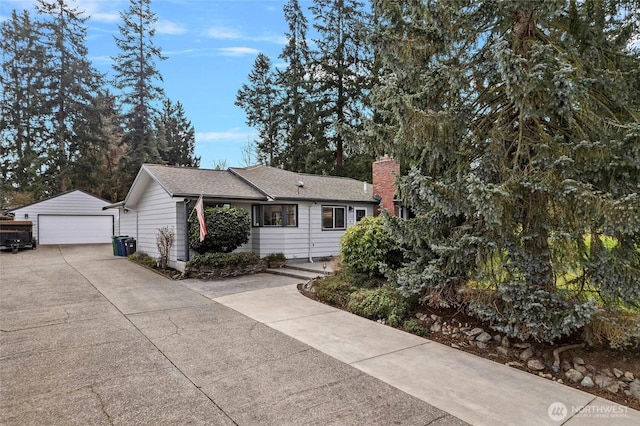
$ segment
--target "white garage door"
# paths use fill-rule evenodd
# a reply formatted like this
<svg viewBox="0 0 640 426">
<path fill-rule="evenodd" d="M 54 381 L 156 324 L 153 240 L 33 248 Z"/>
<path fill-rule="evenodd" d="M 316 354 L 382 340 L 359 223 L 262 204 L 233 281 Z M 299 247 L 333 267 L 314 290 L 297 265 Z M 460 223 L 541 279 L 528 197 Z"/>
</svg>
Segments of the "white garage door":
<svg viewBox="0 0 640 426">
<path fill-rule="evenodd" d="M 113 232 L 113 216 L 68 216 L 46 215 L 39 215 L 38 220 L 38 224 L 39 244 L 79 244 L 102 243 L 110 243 Z"/>
</svg>

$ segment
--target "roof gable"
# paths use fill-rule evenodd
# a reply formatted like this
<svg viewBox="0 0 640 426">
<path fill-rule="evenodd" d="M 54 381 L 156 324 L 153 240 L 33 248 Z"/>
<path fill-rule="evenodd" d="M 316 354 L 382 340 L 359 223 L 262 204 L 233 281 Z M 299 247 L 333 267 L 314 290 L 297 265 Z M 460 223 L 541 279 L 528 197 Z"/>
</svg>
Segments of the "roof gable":
<svg viewBox="0 0 640 426">
<path fill-rule="evenodd" d="M 125 200 L 125 204 L 134 205 L 142 195 L 151 180 L 155 180 L 171 197 L 197 197 L 202 195 L 206 198 L 237 199 L 245 199 L 256 200 L 267 199 L 264 195 L 227 170 L 216 170 L 148 164 L 143 164 Z"/>
<path fill-rule="evenodd" d="M 75 189 L 58 194 L 48 198 L 15 208 L 8 211 L 8 212 L 12 213 L 22 209 L 28 208 L 30 209 L 45 208 L 49 205 L 63 203 L 65 198 L 71 200 L 75 203 L 89 203 L 100 208 L 110 203 L 108 201 L 98 197 L 80 189 Z"/>
</svg>

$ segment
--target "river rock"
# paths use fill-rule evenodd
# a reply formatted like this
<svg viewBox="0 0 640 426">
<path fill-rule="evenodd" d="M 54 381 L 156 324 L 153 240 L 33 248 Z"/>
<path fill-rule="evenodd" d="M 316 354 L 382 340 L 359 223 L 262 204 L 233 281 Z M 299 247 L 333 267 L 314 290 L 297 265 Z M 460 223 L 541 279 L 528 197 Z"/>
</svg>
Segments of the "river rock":
<svg viewBox="0 0 640 426">
<path fill-rule="evenodd" d="M 577 356 L 573 358 L 573 363 L 579 365 L 584 365 L 585 363 L 583 359 L 584 358 L 578 357 Z"/>
<path fill-rule="evenodd" d="M 541 360 L 537 359 L 529 359 L 527 362 L 527 367 L 531 370 L 538 371 L 546 369 L 544 364 Z"/>
<path fill-rule="evenodd" d="M 569 369 L 565 374 L 565 376 L 570 382 L 575 383 L 581 382 L 584 377 L 582 373 L 577 370 L 573 369 Z"/>
<path fill-rule="evenodd" d="M 496 349 L 497 353 L 502 356 L 506 357 L 509 355 L 509 351 L 506 347 L 502 346 L 498 346 Z"/>
<path fill-rule="evenodd" d="M 519 357 L 522 361 L 526 361 L 533 356 L 533 350 L 530 346 L 529 348 L 527 348 L 522 352 L 520 353 Z"/>
<path fill-rule="evenodd" d="M 571 369 L 572 369 L 572 367 L 570 363 L 566 360 L 563 360 L 561 363 L 561 367 L 563 371 L 567 371 Z"/>
<path fill-rule="evenodd" d="M 587 388 L 593 387 L 594 385 L 594 383 L 590 376 L 585 376 L 580 383 L 581 386 Z"/>
<path fill-rule="evenodd" d="M 610 377 L 609 377 L 602 375 L 596 375 L 594 379 L 595 384 L 597 385 L 601 388 L 607 388 L 607 387 L 612 385 L 612 383 L 616 382 Z"/>
<path fill-rule="evenodd" d="M 635 380 L 629 384 L 629 392 L 630 396 L 640 401 L 640 380 Z"/>
<path fill-rule="evenodd" d="M 437 324 L 433 324 L 430 328 L 430 331 L 436 333 L 441 331 L 442 327 L 440 324 L 436 323 Z"/>
<path fill-rule="evenodd" d="M 635 378 L 633 373 L 629 371 L 626 371 L 623 376 L 622 379 L 624 381 L 628 383 L 631 382 L 633 382 Z"/>
<path fill-rule="evenodd" d="M 584 374 L 587 372 L 587 368 L 583 365 L 574 364 L 574 369 Z"/>
<path fill-rule="evenodd" d="M 620 370 L 616 368 L 613 368 L 613 373 L 615 377 L 619 379 L 620 378 L 622 377 L 624 373 Z"/>
<path fill-rule="evenodd" d="M 492 336 L 489 333 L 483 332 L 476 336 L 476 341 L 483 343 L 487 343 L 492 340 Z"/>
<path fill-rule="evenodd" d="M 468 336 L 476 336 L 482 334 L 480 333 L 484 333 L 484 330 L 481 328 L 477 327 L 467 331 L 463 332 Z"/>
<path fill-rule="evenodd" d="M 501 341 L 501 345 L 506 348 L 510 348 L 511 346 L 511 344 L 507 336 L 504 336 Z"/>
</svg>

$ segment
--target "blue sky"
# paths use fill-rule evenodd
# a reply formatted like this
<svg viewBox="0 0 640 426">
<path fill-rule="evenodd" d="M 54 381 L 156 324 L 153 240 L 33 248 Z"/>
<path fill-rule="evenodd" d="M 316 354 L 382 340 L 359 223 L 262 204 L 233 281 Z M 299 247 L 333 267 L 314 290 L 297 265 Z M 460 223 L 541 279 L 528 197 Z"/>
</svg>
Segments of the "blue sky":
<svg viewBox="0 0 640 426">
<path fill-rule="evenodd" d="M 261 52 L 270 57 L 275 66 L 279 64 L 278 56 L 285 44 L 286 23 L 283 16 L 284 0 L 151 0 L 151 8 L 158 18 L 154 41 L 168 59 L 156 63 L 163 77 L 166 96 L 174 102 L 181 102 L 196 131 L 196 155 L 202 156 L 201 167 L 210 168 L 219 161 L 225 161 L 227 166 L 247 166 L 242 150 L 255 136 L 254 130 L 246 126 L 244 110 L 234 105 L 236 92 L 247 79 L 257 54 Z M 130 0 L 67 0 L 68 5 L 75 5 L 89 16 L 86 44 L 93 64 L 101 72 L 111 73 L 111 57 L 117 54 L 113 35 L 119 35 L 117 27 L 121 22 L 119 12 L 128 10 Z M 34 9 L 35 0 L 0 0 L 0 20 L 9 17 L 12 10 Z M 298 0 L 306 16 L 311 21 L 308 7 L 312 4 L 312 0 Z"/>
</svg>

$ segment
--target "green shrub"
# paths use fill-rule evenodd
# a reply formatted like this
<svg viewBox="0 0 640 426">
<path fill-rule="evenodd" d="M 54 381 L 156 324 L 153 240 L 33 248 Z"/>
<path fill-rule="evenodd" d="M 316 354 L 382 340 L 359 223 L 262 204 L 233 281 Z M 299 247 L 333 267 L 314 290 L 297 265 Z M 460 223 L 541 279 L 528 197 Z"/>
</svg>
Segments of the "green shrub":
<svg viewBox="0 0 640 426">
<path fill-rule="evenodd" d="M 346 308 L 350 293 L 357 289 L 350 282 L 343 279 L 339 274 L 335 276 L 328 276 L 318 281 L 316 287 L 316 296 L 324 302 L 341 308 Z"/>
<path fill-rule="evenodd" d="M 423 337 L 427 336 L 430 332 L 429 329 L 422 325 L 415 319 L 411 319 L 403 322 L 403 327 L 407 332 Z"/>
<path fill-rule="evenodd" d="M 341 259 L 344 264 L 358 272 L 365 273 L 371 276 L 382 276 L 381 266 L 386 265 L 392 269 L 400 264 L 401 255 L 397 244 L 394 239 L 384 226 L 380 217 L 365 217 L 354 226 L 347 229 L 340 240 Z"/>
<path fill-rule="evenodd" d="M 202 242 L 199 238 L 200 236 L 199 224 L 195 214 L 190 218 L 190 230 L 189 239 L 190 247 L 199 254 L 210 252 L 214 252 L 229 253 L 248 241 L 251 228 L 251 222 L 249 213 L 244 209 L 232 207 L 207 207 L 204 212 L 208 234 L 207 234 Z"/>
<path fill-rule="evenodd" d="M 395 327 L 399 326 L 411 307 L 410 301 L 402 296 L 394 289 L 387 286 L 368 289 L 359 289 L 350 294 L 347 303 L 347 309 L 354 314 L 371 319 L 377 319 L 386 318 L 389 325 Z"/>
<path fill-rule="evenodd" d="M 128 259 L 134 262 L 148 267 L 155 268 L 157 265 L 157 260 L 149 255 L 142 251 L 138 251 L 128 256 Z"/>
<path fill-rule="evenodd" d="M 202 254 L 195 254 L 190 261 L 190 264 L 194 266 L 208 266 L 214 268 L 237 267 L 241 267 L 260 263 L 261 259 L 256 253 L 252 252 L 226 253 L 219 253 L 209 252 Z"/>
</svg>

